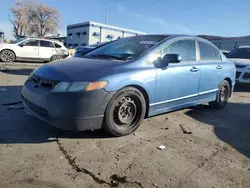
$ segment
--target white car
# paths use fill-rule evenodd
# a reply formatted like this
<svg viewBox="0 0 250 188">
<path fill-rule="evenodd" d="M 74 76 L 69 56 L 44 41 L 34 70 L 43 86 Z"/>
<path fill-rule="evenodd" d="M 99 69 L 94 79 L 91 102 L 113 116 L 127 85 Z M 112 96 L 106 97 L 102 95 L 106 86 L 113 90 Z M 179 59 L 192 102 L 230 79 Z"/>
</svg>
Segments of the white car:
<svg viewBox="0 0 250 188">
<path fill-rule="evenodd" d="M 69 56 L 69 52 L 67 48 L 60 42 L 55 40 L 51 40 L 38 38 L 23 38 L 15 41 L 10 44 L 0 44 L 0 60 L 4 62 L 12 62 L 16 60 L 23 60 L 48 61 L 46 62 L 51 61 L 68 57 Z"/>
<path fill-rule="evenodd" d="M 235 64 L 236 68 L 236 82 L 241 83 L 250 83 L 250 46 L 242 46 L 234 50 L 227 55 L 227 58 L 231 59 Z"/>
</svg>

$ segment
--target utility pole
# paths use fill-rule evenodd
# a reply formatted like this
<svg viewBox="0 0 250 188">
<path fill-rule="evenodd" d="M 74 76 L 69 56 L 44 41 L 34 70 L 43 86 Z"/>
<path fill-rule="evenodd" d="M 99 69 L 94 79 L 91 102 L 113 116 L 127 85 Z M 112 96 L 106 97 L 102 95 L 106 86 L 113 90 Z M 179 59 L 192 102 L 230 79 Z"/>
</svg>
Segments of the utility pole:
<svg viewBox="0 0 250 188">
<path fill-rule="evenodd" d="M 106 25 L 107 21 L 108 11 L 108 6 L 107 4 L 105 8 L 105 13 L 104 22 Z"/>
</svg>

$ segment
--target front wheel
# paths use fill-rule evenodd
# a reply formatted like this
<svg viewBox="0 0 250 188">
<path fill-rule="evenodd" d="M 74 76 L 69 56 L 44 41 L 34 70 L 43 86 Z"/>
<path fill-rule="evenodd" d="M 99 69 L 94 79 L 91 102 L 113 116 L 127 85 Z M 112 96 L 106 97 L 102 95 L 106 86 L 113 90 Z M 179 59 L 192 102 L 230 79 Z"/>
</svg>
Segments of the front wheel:
<svg viewBox="0 0 250 188">
<path fill-rule="evenodd" d="M 145 116 L 146 110 L 146 103 L 143 94 L 137 89 L 133 87 L 126 87 L 116 93 L 110 101 L 107 106 L 105 113 L 103 125 L 103 128 L 108 132 L 114 136 L 120 136 L 127 135 L 133 132 L 138 128 Z"/>
<path fill-rule="evenodd" d="M 224 80 L 220 85 L 219 89 L 217 93 L 216 100 L 212 102 L 209 103 L 209 105 L 213 108 L 217 109 L 221 109 L 225 107 L 228 101 L 230 94 L 230 86 L 228 82 L 229 81 Z"/>
<path fill-rule="evenodd" d="M 0 54 L 0 58 L 2 62 L 9 62 L 10 63 L 14 61 L 15 60 L 15 56 L 14 52 L 13 52 L 10 50 L 3 50 Z"/>
</svg>

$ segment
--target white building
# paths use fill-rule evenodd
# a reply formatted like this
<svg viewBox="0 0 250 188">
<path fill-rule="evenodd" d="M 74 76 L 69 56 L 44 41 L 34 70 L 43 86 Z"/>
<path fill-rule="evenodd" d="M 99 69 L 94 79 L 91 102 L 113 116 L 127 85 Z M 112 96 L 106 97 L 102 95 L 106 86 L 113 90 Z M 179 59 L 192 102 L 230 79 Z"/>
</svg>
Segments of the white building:
<svg viewBox="0 0 250 188">
<path fill-rule="evenodd" d="M 78 46 L 83 46 L 97 43 L 102 42 L 110 41 L 125 37 L 146 34 L 143 32 L 141 32 L 127 29 L 109 25 L 94 22 L 88 21 L 90 22 L 85 22 L 76 24 L 68 25 L 67 28 L 67 45 L 68 47 L 72 47 L 74 48 Z"/>
</svg>

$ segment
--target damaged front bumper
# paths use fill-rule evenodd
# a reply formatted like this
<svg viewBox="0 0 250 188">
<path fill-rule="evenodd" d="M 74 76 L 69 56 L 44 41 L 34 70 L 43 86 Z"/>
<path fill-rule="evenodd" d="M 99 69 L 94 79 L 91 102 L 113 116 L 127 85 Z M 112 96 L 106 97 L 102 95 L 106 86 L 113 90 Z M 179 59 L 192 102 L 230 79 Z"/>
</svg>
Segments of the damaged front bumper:
<svg viewBox="0 0 250 188">
<path fill-rule="evenodd" d="M 56 93 L 52 93 L 50 88 L 40 86 L 35 88 L 35 83 L 31 81 L 27 81 L 22 89 L 23 104 L 27 113 L 58 128 L 65 130 L 77 131 L 92 130 L 101 128 L 105 110 L 108 103 L 114 93 L 107 92 L 104 89 L 95 91 L 87 92 L 72 92 Z"/>
<path fill-rule="evenodd" d="M 237 68 L 236 66 L 236 82 L 239 83 L 249 83 L 250 85 L 250 70 L 249 66 L 245 66 L 244 68 Z"/>
</svg>

